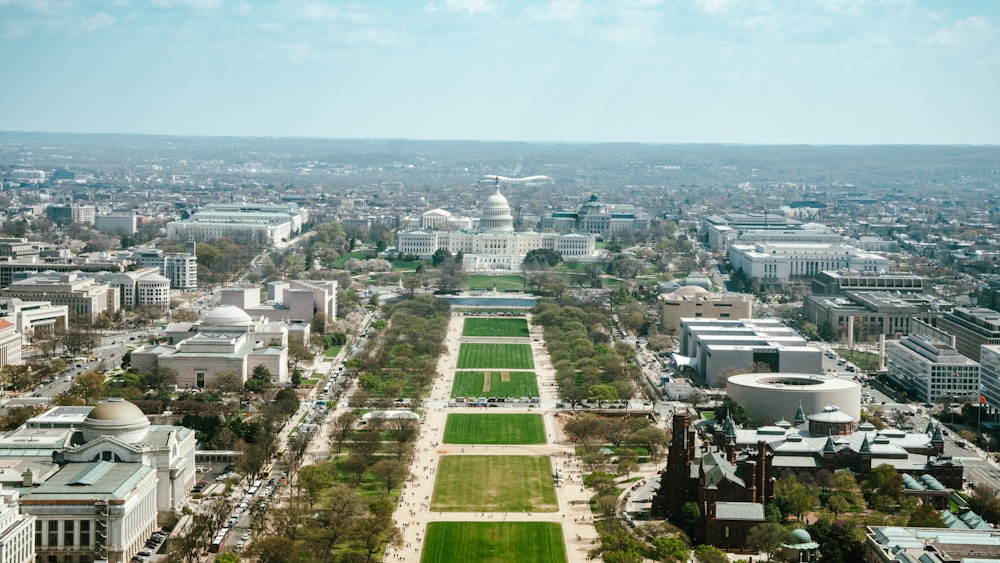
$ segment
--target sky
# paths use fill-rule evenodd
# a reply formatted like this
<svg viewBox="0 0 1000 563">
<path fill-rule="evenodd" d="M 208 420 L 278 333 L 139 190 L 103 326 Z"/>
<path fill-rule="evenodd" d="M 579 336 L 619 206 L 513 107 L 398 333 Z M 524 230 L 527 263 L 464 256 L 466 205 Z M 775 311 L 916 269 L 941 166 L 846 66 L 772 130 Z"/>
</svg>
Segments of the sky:
<svg viewBox="0 0 1000 563">
<path fill-rule="evenodd" d="M 427 0 L 365 2 L 190 0 L 0 0 L 0 130 L 245 136 L 597 142 L 785 144 L 1000 144 L 1000 1 L 816 0 L 584 1 Z"/>
</svg>

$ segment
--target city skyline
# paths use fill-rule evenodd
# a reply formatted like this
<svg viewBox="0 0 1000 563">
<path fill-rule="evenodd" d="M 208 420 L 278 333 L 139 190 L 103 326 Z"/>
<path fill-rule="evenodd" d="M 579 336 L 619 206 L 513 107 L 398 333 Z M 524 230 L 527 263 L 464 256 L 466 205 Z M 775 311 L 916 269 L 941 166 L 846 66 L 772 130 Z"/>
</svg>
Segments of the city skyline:
<svg viewBox="0 0 1000 563">
<path fill-rule="evenodd" d="M 1000 6 L 991 3 L 840 0 L 795 5 L 709 0 L 678 5 L 648 0 L 621 3 L 613 7 L 570 0 L 543 3 L 474 0 L 357 4 L 294 1 L 271 3 L 182 0 L 75 2 L 71 0 L 0 0 L 0 60 L 16 80 L 0 93 L 0 130 L 239 136 L 675 143 L 803 144 L 1000 144 L 1000 114 L 992 95 L 1000 86 Z"/>
</svg>

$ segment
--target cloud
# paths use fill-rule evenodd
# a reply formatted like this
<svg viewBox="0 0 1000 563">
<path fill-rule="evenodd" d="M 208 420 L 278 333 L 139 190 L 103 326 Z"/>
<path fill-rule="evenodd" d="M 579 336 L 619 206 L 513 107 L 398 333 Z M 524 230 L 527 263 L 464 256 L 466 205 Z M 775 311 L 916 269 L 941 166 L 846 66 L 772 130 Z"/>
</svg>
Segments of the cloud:
<svg viewBox="0 0 1000 563">
<path fill-rule="evenodd" d="M 496 5 L 490 0 L 445 0 L 442 6 L 432 2 L 426 5 L 426 11 L 430 13 L 441 11 L 452 13 L 464 13 L 472 15 L 493 15 L 496 11 Z"/>
<path fill-rule="evenodd" d="M 698 6 L 701 11 L 706 14 L 716 16 L 723 16 L 728 14 L 730 10 L 735 4 L 735 0 L 698 0 Z"/>
<path fill-rule="evenodd" d="M 992 23 L 989 19 L 982 16 L 972 16 L 957 21 L 933 33 L 928 39 L 929 44 L 941 47 L 954 47 L 985 42 L 994 39 L 998 34 L 998 27 Z"/>
<path fill-rule="evenodd" d="M 90 17 L 84 18 L 82 22 L 84 29 L 91 31 L 103 29 L 114 26 L 117 22 L 116 18 L 104 12 L 100 12 Z"/>
<path fill-rule="evenodd" d="M 527 19 L 540 22 L 571 21 L 577 18 L 580 12 L 580 2 L 576 0 L 553 0 L 545 4 L 532 6 L 525 9 L 524 14 Z"/>
<path fill-rule="evenodd" d="M 222 4 L 222 0 L 153 0 L 153 4 L 162 8 L 183 7 L 189 8 L 198 11 L 210 11 L 219 8 Z"/>
</svg>

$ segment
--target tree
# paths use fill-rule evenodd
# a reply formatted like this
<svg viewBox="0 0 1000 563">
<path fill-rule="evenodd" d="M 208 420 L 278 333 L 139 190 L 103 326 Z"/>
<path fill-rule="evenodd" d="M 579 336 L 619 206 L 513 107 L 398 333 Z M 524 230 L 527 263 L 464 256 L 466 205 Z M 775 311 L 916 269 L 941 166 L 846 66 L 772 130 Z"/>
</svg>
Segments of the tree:
<svg viewBox="0 0 1000 563">
<path fill-rule="evenodd" d="M 234 394 L 243 391 L 243 381 L 241 375 L 234 370 L 225 370 L 215 374 L 210 381 L 206 382 L 206 387 L 224 394 Z"/>
<path fill-rule="evenodd" d="M 447 249 L 443 248 L 438 248 L 433 254 L 431 258 L 431 262 L 432 266 L 436 267 L 440 266 L 447 261 L 447 259 L 452 257 L 451 253 Z"/>
<path fill-rule="evenodd" d="M 277 535 L 265 535 L 252 542 L 245 552 L 246 556 L 254 560 L 259 563 L 291 563 L 296 560 L 296 551 L 294 541 L 288 537 Z"/>
<path fill-rule="evenodd" d="M 336 447 L 335 453 L 341 453 L 343 445 L 351 431 L 352 431 L 357 420 L 357 416 L 352 411 L 347 411 L 340 415 L 334 419 L 333 427 L 332 438 Z"/>
<path fill-rule="evenodd" d="M 523 260 L 522 265 L 523 269 L 528 270 L 538 270 L 547 269 L 555 266 L 562 261 L 562 255 L 557 251 L 549 249 L 535 249 L 528 252 Z"/>
<path fill-rule="evenodd" d="M 749 412 L 746 408 L 727 396 L 714 410 L 715 420 L 722 421 L 728 416 L 732 417 L 735 424 L 750 428 L 753 424 L 753 419 Z"/>
<path fill-rule="evenodd" d="M 922 502 L 911 516 L 909 521 L 908 526 L 913 527 L 918 527 L 941 528 L 947 527 L 938 511 L 928 502 Z"/>
<path fill-rule="evenodd" d="M 682 507 L 679 515 L 677 519 L 677 524 L 691 537 L 695 537 L 695 532 L 700 526 L 702 515 L 698 503 L 694 502 L 686 502 Z"/>
<path fill-rule="evenodd" d="M 397 460 L 384 460 L 376 462 L 370 469 L 370 472 L 383 484 L 385 493 L 388 496 L 394 488 L 400 484 L 407 477 L 408 473 L 407 465 Z"/>
<path fill-rule="evenodd" d="M 656 537 L 652 542 L 656 552 L 656 557 L 658 561 L 666 563 L 679 563 L 687 561 L 689 553 L 689 546 L 680 538 L 665 536 Z"/>
<path fill-rule="evenodd" d="M 654 426 L 648 426 L 638 430 L 629 435 L 628 442 L 634 444 L 646 447 L 650 457 L 655 459 L 659 452 L 660 447 L 666 442 L 666 436 L 662 430 Z"/>
<path fill-rule="evenodd" d="M 367 562 L 372 563 L 374 554 L 382 550 L 389 544 L 396 544 L 401 536 L 392 519 L 392 508 L 391 503 L 387 508 L 376 503 L 369 514 L 356 519 L 350 535 L 354 545 L 365 550 L 367 554 Z"/>
<path fill-rule="evenodd" d="M 288 356 L 292 363 L 293 372 L 297 370 L 300 363 L 310 362 L 314 357 L 313 352 L 299 340 L 291 340 L 288 345 Z"/>
<path fill-rule="evenodd" d="M 700 563 L 729 563 L 729 560 L 725 553 L 719 549 L 715 547 L 707 545 L 699 545 L 694 551 L 695 558 Z"/>
<path fill-rule="evenodd" d="M 232 552 L 226 552 L 218 555 L 215 559 L 215 563 L 240 563 L 240 558 L 236 553 Z"/>
<path fill-rule="evenodd" d="M 78 397 L 86 404 L 94 404 L 99 399 L 106 396 L 105 381 L 105 376 L 95 371 L 89 371 L 75 377 L 68 394 Z"/>
<path fill-rule="evenodd" d="M 593 385 L 588 392 L 588 399 L 597 401 L 600 406 L 607 402 L 618 401 L 618 393 L 614 386 L 606 384 Z"/>
<path fill-rule="evenodd" d="M 244 386 L 247 391 L 253 393 L 261 393 L 271 388 L 272 384 L 271 380 L 272 374 L 266 366 L 262 365 L 258 365 L 253 368 L 251 376 L 246 382 Z"/>
<path fill-rule="evenodd" d="M 782 544 L 787 542 L 791 535 L 789 531 L 782 525 L 775 523 L 764 522 L 753 527 L 748 531 L 746 539 L 746 545 L 754 551 L 767 553 L 769 561 L 772 559 Z"/>
<path fill-rule="evenodd" d="M 565 431 L 578 442 L 586 446 L 590 444 L 596 438 L 603 434 L 603 424 L 601 419 L 593 414 L 586 413 L 576 417 L 565 424 Z"/>
<path fill-rule="evenodd" d="M 976 488 L 970 496 L 968 500 L 969 507 L 986 521 L 994 524 L 1000 522 L 1000 498 L 997 497 L 997 492 L 993 487 L 983 484 L 978 484 Z"/>
<path fill-rule="evenodd" d="M 146 386 L 159 392 L 164 393 L 177 383 L 178 372 L 171 368 L 156 364 L 149 369 L 143 374 L 143 380 Z"/>
<path fill-rule="evenodd" d="M 312 509 L 320 493 L 331 487 L 334 483 L 334 477 L 330 472 L 326 465 L 315 464 L 302 467 L 296 481 L 296 487 L 305 491 L 306 496 L 310 509 Z"/>
<path fill-rule="evenodd" d="M 828 518 L 820 518 L 816 523 L 807 528 L 813 541 L 819 543 L 823 561 L 834 563 L 851 563 L 865 560 L 865 551 L 864 544 L 858 539 L 853 525 L 842 521 L 835 522 Z"/>
<path fill-rule="evenodd" d="M 327 320 L 326 314 L 322 311 L 315 313 L 311 320 L 310 327 L 313 334 L 321 335 L 325 333 Z"/>
</svg>

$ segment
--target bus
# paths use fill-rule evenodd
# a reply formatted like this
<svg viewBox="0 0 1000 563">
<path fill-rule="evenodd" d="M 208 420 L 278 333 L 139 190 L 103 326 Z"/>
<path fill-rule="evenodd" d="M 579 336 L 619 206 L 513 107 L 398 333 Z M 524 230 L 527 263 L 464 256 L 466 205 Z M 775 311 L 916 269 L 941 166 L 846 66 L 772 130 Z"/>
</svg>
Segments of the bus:
<svg viewBox="0 0 1000 563">
<path fill-rule="evenodd" d="M 282 447 L 275 455 L 276 459 L 283 459 L 284 456 L 286 452 L 286 448 Z"/>
<path fill-rule="evenodd" d="M 230 528 L 226 527 L 220 529 L 215 536 L 210 546 L 209 551 L 212 553 L 218 553 L 224 545 L 227 539 L 229 534 Z"/>
<path fill-rule="evenodd" d="M 261 474 L 262 479 L 264 479 L 269 478 L 273 469 L 273 464 L 268 464 L 263 470 Z"/>
</svg>

